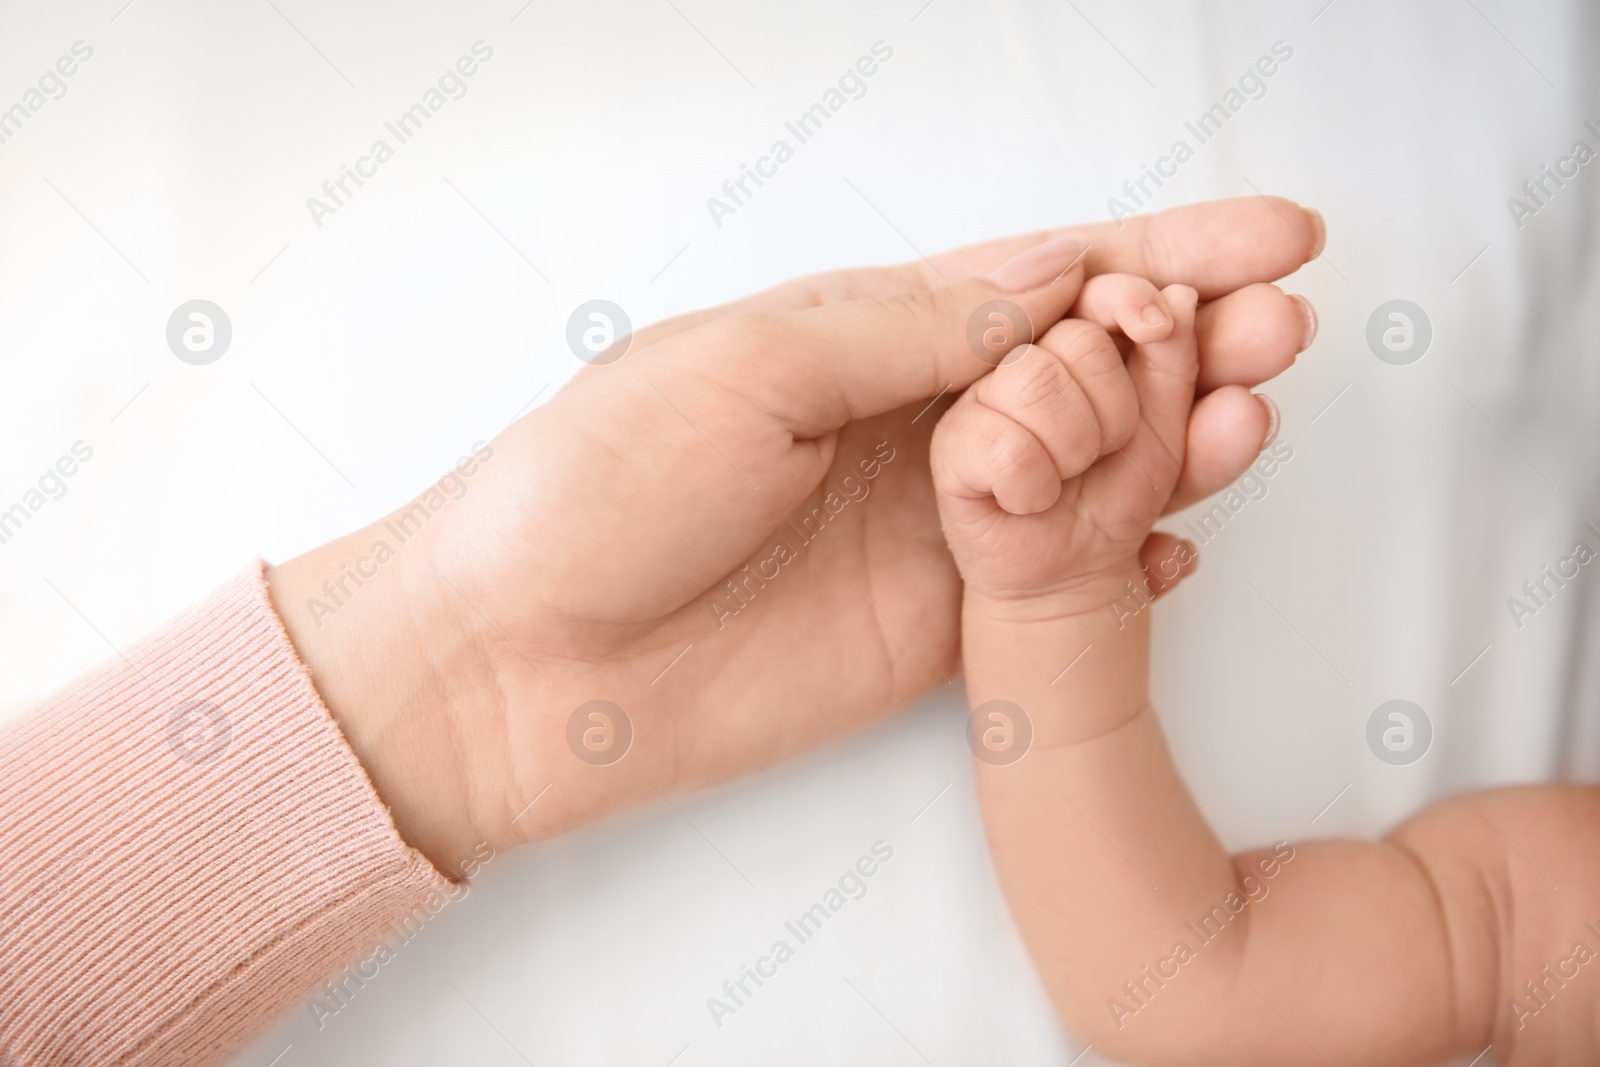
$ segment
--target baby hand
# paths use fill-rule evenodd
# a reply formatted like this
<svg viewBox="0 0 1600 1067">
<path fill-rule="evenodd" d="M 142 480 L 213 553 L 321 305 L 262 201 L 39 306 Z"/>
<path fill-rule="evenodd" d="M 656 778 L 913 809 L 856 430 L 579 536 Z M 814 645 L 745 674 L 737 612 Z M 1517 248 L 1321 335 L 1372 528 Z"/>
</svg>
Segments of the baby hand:
<svg viewBox="0 0 1600 1067">
<path fill-rule="evenodd" d="M 1087 283 L 1072 318 L 1063 320 L 966 391 L 943 416 L 932 437 L 931 464 L 943 529 L 971 597 L 993 602 L 1028 602 L 1028 610 L 1066 616 L 1100 610 L 1124 594 L 1126 581 L 1138 576 L 1142 550 L 1179 480 L 1198 371 L 1195 289 L 1176 284 L 1159 291 L 1143 278 L 1103 274 Z"/>
</svg>

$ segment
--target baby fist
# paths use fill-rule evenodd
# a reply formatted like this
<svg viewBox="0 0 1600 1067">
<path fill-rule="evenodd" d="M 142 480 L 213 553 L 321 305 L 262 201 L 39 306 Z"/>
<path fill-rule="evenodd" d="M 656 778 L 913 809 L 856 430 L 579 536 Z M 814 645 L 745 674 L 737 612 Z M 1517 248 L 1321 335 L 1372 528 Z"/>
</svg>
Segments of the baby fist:
<svg viewBox="0 0 1600 1067">
<path fill-rule="evenodd" d="M 1008 362 L 967 390 L 942 418 L 933 435 L 931 464 L 942 524 L 969 593 L 993 600 L 1043 600 L 1052 612 L 1076 614 L 1101 609 L 1122 594 L 1125 582 L 1139 571 L 1141 550 L 1177 485 L 1198 372 L 1195 289 L 1175 284 L 1161 291 L 1138 279 L 1107 275 L 1085 290 L 1076 311 L 1085 318 L 1063 320 Z M 1122 347 L 1105 327 L 1117 328 L 1124 337 Z M 1143 308 L 1137 321 L 1128 311 Z"/>
</svg>

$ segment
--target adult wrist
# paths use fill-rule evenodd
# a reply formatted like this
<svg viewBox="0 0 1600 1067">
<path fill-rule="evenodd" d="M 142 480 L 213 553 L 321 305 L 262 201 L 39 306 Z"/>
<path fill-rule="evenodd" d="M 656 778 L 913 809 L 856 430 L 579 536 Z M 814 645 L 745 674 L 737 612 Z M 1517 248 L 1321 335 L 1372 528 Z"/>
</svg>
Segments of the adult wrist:
<svg viewBox="0 0 1600 1067">
<path fill-rule="evenodd" d="M 479 839 L 470 803 L 472 770 L 463 754 L 459 709 L 480 698 L 491 679 L 475 643 L 475 631 L 436 579 L 424 545 L 391 546 L 379 561 L 372 550 L 378 542 L 392 543 L 376 525 L 338 539 L 268 570 L 267 580 L 272 602 L 315 686 L 389 811 L 403 839 L 444 873 L 458 878 Z"/>
</svg>

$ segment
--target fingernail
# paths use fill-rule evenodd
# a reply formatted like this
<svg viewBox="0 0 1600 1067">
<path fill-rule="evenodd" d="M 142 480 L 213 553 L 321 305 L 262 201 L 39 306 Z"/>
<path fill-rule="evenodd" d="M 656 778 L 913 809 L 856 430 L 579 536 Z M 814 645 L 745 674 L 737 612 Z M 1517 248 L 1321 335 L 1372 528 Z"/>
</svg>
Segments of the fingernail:
<svg viewBox="0 0 1600 1067">
<path fill-rule="evenodd" d="M 1298 351 L 1302 352 L 1309 348 L 1317 335 L 1319 323 L 1317 313 L 1313 305 L 1305 296 L 1298 294 L 1293 294 L 1293 298 L 1300 304 L 1305 320 L 1305 331 L 1302 343 Z"/>
<path fill-rule="evenodd" d="M 1254 394 L 1265 408 L 1269 416 L 1269 426 L 1260 447 L 1263 450 L 1273 444 L 1277 438 L 1281 424 L 1281 414 L 1279 408 L 1271 398 L 1263 394 Z"/>
<path fill-rule="evenodd" d="M 1313 223 L 1313 241 L 1312 258 L 1320 256 L 1325 248 L 1327 237 L 1327 231 L 1325 221 L 1320 212 L 1314 209 L 1307 208 L 1306 210 Z"/>
<path fill-rule="evenodd" d="M 1152 301 L 1144 306 L 1142 310 L 1142 318 L 1146 324 L 1156 327 L 1168 325 L 1171 321 L 1166 312 L 1158 303 Z"/>
<path fill-rule="evenodd" d="M 1084 252 L 1085 246 L 1077 237 L 1064 235 L 1019 253 L 990 272 L 987 279 L 1000 288 L 1012 292 L 1022 292 L 1042 287 L 1052 282 L 1068 269 Z"/>
</svg>

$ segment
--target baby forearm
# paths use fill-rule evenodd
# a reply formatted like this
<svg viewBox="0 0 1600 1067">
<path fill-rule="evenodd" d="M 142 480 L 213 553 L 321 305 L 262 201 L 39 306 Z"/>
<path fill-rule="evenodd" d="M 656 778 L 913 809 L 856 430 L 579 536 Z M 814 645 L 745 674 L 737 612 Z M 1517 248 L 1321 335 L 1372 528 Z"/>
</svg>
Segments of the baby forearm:
<svg viewBox="0 0 1600 1067">
<path fill-rule="evenodd" d="M 1152 1015 L 1169 1015 L 1181 1004 L 1193 1005 L 1203 982 L 1186 974 L 1191 996 L 1166 998 L 1138 995 L 1139 986 L 1154 989 L 1146 971 L 1170 955 L 1187 922 L 1198 920 L 1240 888 L 1236 868 L 1195 807 L 1172 764 L 1148 704 L 1149 612 L 1120 617 L 1110 610 L 1061 617 L 1025 604 L 976 603 L 969 597 L 963 625 L 969 699 L 981 718 L 986 701 L 1007 700 L 1021 708 L 1033 728 L 1032 749 L 1010 765 L 979 762 L 979 788 L 992 849 L 1013 913 L 1068 1024 L 1084 1037 L 1123 1030 L 1127 1022 L 1107 1004 L 1118 1000 L 1128 1008 L 1149 1003 Z M 1208 973 L 1216 986 L 1237 968 L 1242 937 L 1222 938 L 1187 970 Z"/>
<path fill-rule="evenodd" d="M 1059 618 L 1018 605 L 969 602 L 963 626 L 969 690 L 974 709 L 1000 698 L 1022 707 L 1034 730 L 1033 748 L 1014 764 L 978 764 L 980 793 L 993 854 L 1011 908 L 1055 1003 L 1075 1033 L 1109 1055 L 1137 1063 L 1321 1064 L 1344 1055 L 1368 1064 L 1425 1063 L 1472 1032 L 1458 1013 L 1450 962 L 1484 956 L 1454 943 L 1431 876 L 1416 856 L 1397 845 L 1333 842 L 1229 856 L 1203 819 L 1177 773 L 1147 699 L 1148 611 L 1129 618 L 1109 610 Z M 1409 1004 L 1403 1019 L 1384 1006 L 1397 998 Z"/>
</svg>

